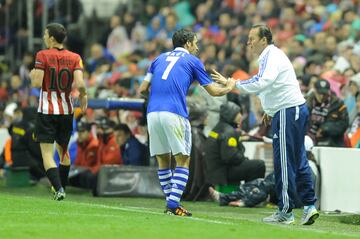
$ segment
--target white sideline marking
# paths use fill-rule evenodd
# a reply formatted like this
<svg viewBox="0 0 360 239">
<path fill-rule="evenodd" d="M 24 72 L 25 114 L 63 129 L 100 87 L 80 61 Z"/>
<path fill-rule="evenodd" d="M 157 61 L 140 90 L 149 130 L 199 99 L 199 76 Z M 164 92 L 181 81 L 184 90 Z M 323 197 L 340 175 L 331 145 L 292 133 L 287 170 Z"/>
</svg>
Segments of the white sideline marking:
<svg viewBox="0 0 360 239">
<path fill-rule="evenodd" d="M 91 207 L 104 208 L 108 209 L 112 209 L 130 212 L 144 213 L 151 214 L 160 215 L 164 215 L 164 213 L 149 211 L 154 209 L 142 207 L 125 207 L 109 206 L 100 204 L 86 203 L 67 201 L 68 203 L 72 203 Z M 234 223 L 218 221 L 219 220 L 214 220 L 201 218 L 193 217 L 182 217 L 174 216 L 174 218 L 199 221 L 216 224 L 232 225 L 236 225 Z"/>
<path fill-rule="evenodd" d="M 141 214 L 147 213 L 145 214 L 162 215 L 170 216 L 172 215 L 167 215 L 161 212 L 151 211 L 149 210 L 160 210 L 156 208 L 134 207 L 125 207 L 111 206 L 100 204 L 90 203 L 76 202 L 67 200 L 66 203 L 76 204 L 79 205 L 96 208 L 101 208 L 118 210 L 130 212 L 143 213 Z M 173 216 L 174 218 L 187 220 L 191 220 L 209 223 L 214 224 L 231 225 L 235 225 L 235 223 L 227 222 L 220 221 L 195 217 L 185 217 Z M 87 215 L 89 214 L 84 214 L 75 213 L 71 212 L 71 214 L 76 215 Z M 100 216 L 103 214 L 91 214 L 88 215 L 94 216 Z M 30 196 L 27 196 L 27 198 L 36 199 L 34 198 L 39 199 L 38 198 Z M 102 215 L 105 216 L 111 216 L 116 217 L 118 215 Z M 17 212 L 13 212 L 11 213 L 15 213 Z"/>
</svg>

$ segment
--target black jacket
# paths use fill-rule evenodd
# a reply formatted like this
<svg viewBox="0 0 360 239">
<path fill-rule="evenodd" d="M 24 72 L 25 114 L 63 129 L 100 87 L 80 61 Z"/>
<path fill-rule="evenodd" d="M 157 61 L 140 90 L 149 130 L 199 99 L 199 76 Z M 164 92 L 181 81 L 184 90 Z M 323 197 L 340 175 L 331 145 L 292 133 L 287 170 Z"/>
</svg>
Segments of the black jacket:
<svg viewBox="0 0 360 239">
<path fill-rule="evenodd" d="M 236 165 L 241 164 L 243 161 L 249 159 L 244 156 L 245 148 L 241 142 L 239 141 L 240 133 L 234 130 L 233 122 L 236 116 L 240 111 L 240 107 L 231 102 L 229 102 L 221 106 L 220 111 L 220 120 L 210 133 L 208 138 L 206 139 L 204 147 L 206 163 L 206 181 L 211 184 L 227 184 L 227 168 Z"/>
<path fill-rule="evenodd" d="M 42 162 L 41 152 L 39 143 L 35 142 L 33 138 L 34 128 L 35 130 L 35 126 L 32 122 L 28 122 L 25 118 L 24 120 L 12 124 L 9 129 L 9 133 L 12 139 L 11 146 L 11 152 L 13 164 L 14 167 L 23 166 L 30 166 L 30 160 L 34 160 Z"/>
</svg>

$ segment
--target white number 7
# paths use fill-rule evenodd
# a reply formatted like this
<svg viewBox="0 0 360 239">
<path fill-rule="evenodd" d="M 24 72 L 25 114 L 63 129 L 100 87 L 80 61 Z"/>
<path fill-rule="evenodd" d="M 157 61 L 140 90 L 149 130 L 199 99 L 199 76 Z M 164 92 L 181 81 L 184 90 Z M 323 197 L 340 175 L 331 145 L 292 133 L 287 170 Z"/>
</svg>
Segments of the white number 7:
<svg viewBox="0 0 360 239">
<path fill-rule="evenodd" d="M 175 56 L 168 56 L 166 59 L 166 61 L 169 61 L 170 63 L 166 68 L 162 76 L 163 81 L 164 80 L 167 80 L 167 78 L 171 70 L 177 61 L 178 61 L 179 57 Z"/>
</svg>

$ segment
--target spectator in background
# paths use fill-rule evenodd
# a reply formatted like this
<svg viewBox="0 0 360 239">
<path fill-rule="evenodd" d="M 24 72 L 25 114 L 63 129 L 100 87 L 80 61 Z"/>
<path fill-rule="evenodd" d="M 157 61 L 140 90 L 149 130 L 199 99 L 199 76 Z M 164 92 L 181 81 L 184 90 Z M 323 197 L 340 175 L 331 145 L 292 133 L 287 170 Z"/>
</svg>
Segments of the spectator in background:
<svg viewBox="0 0 360 239">
<path fill-rule="evenodd" d="M 144 43 L 146 40 L 146 27 L 139 21 L 138 21 L 133 29 L 131 33 L 131 40 L 134 51 L 138 50 L 142 51 L 144 48 Z M 135 51 L 134 53 L 136 53 Z"/>
<path fill-rule="evenodd" d="M 240 185 L 239 186 L 239 190 L 228 193 L 223 193 L 216 191 L 213 187 L 209 187 L 209 193 L 211 198 L 221 206 L 247 207 L 254 207 L 260 204 L 265 203 L 268 198 L 273 199 L 271 202 L 275 203 L 277 202 L 276 195 L 274 198 L 275 192 L 275 180 L 274 173 L 270 173 L 266 178 L 258 178 Z"/>
<path fill-rule="evenodd" d="M 136 12 L 132 12 L 128 10 L 123 14 L 123 25 L 126 31 L 128 37 L 130 38 L 135 28 L 136 23 L 135 20 L 139 17 L 136 14 Z"/>
<path fill-rule="evenodd" d="M 328 81 L 320 78 L 315 84 L 315 90 L 307 98 L 307 104 L 309 109 L 310 115 L 308 134 L 310 136 L 317 146 L 343 147 L 345 146 L 344 139 L 344 134 L 349 124 L 349 119 L 345 104 L 334 94 L 330 90 L 330 85 Z"/>
<path fill-rule="evenodd" d="M 189 27 L 193 25 L 195 21 L 195 17 L 193 15 L 191 11 L 191 6 L 190 1 L 178 1 L 174 4 L 173 8 L 177 16 L 181 16 L 179 19 L 178 24 L 182 27 Z"/>
<path fill-rule="evenodd" d="M 119 124 L 114 128 L 115 132 L 115 136 L 117 144 L 120 146 L 121 155 L 124 165 L 147 165 L 148 159 L 147 149 L 146 145 L 140 143 L 137 139 L 132 133 L 129 127 L 125 124 Z"/>
<path fill-rule="evenodd" d="M 332 58 L 332 56 L 337 54 L 337 41 L 335 36 L 334 36 L 331 35 L 326 37 L 324 47 L 324 53 L 326 58 Z"/>
<path fill-rule="evenodd" d="M 358 74 L 351 77 L 350 76 L 350 80 L 348 84 L 348 89 L 347 94 L 344 100 L 345 105 L 346 105 L 349 116 L 349 120 L 350 124 L 355 118 L 358 112 L 359 112 L 356 105 L 356 96 L 359 94 L 360 90 L 360 74 Z"/>
<path fill-rule="evenodd" d="M 80 120 L 77 124 L 78 137 L 77 142 L 77 154 L 74 165 L 75 167 L 71 169 L 69 180 L 69 185 L 88 189 L 92 189 L 95 187 L 96 179 L 96 175 L 99 169 L 98 164 L 100 163 L 98 157 L 99 141 L 92 135 L 91 130 L 91 124 L 82 120 Z"/>
<path fill-rule="evenodd" d="M 301 76 L 299 80 L 300 88 L 303 95 L 305 96 L 313 92 L 314 88 L 314 86 L 315 82 L 319 79 L 317 75 L 313 75 L 305 74 Z"/>
<path fill-rule="evenodd" d="M 256 118 L 255 113 L 251 111 L 250 100 L 250 95 L 248 94 L 244 94 L 230 93 L 226 96 L 228 96 L 228 101 L 231 101 L 240 106 L 242 117 L 241 122 L 239 126 L 239 130 L 243 130 L 246 134 L 247 133 L 252 129 L 253 129 L 256 124 Z"/>
<path fill-rule="evenodd" d="M 150 1 L 146 1 L 145 6 L 144 5 L 145 14 L 141 13 L 139 17 L 144 25 L 147 25 L 151 20 L 152 19 L 158 14 L 159 9 L 157 5 L 158 5 L 158 1 L 156 0 L 152 0 Z"/>
<path fill-rule="evenodd" d="M 116 97 L 128 97 L 130 93 L 131 84 L 132 80 L 131 78 L 124 78 L 117 80 L 114 85 L 113 88 L 114 93 L 118 96 Z"/>
<path fill-rule="evenodd" d="M 8 166 L 15 167 L 29 167 L 31 179 L 36 182 L 45 176 L 45 172 L 44 167 L 42 164 L 40 147 L 38 143 L 34 141 L 33 136 L 35 128 L 35 119 L 29 114 L 25 114 L 21 108 L 17 107 L 14 110 L 12 121 L 10 127 L 8 128 L 11 139 L 11 165 Z"/>
<path fill-rule="evenodd" d="M 106 49 L 102 48 L 104 47 L 97 43 L 93 44 L 92 44 L 90 48 L 90 55 L 87 60 L 86 63 L 86 69 L 90 74 L 92 73 L 98 68 L 103 65 L 106 65 L 113 62 L 114 60 L 113 56 L 110 56 L 112 55 L 106 53 Z"/>
<path fill-rule="evenodd" d="M 110 120 L 106 117 L 101 117 L 97 122 L 97 134 L 99 142 L 99 147 L 97 157 L 100 163 L 97 166 L 96 170 L 97 172 L 102 165 L 119 165 L 123 164 L 119 145 L 117 144 L 114 132 L 115 122 Z"/>
<path fill-rule="evenodd" d="M 58 11 L 59 11 L 58 19 L 56 19 L 56 22 L 63 24 L 66 28 L 69 24 L 76 23 L 81 15 L 83 9 L 82 2 L 79 0 L 72 0 L 70 1 L 59 1 Z"/>
<path fill-rule="evenodd" d="M 19 72 L 18 73 L 21 79 L 22 85 L 24 87 L 29 88 L 31 84 L 30 77 L 29 75 L 30 71 L 34 66 L 34 58 L 32 53 L 28 52 L 26 52 L 23 57 L 22 62 L 19 68 Z"/>
<path fill-rule="evenodd" d="M 360 92 L 358 92 L 358 94 L 356 96 L 356 102 L 357 114 L 355 118 L 351 123 L 349 130 L 348 136 L 350 140 L 351 144 L 351 146 L 356 148 L 360 148 Z"/>
<path fill-rule="evenodd" d="M 115 15 L 111 17 L 111 26 L 112 30 L 108 37 L 107 42 L 107 48 L 111 54 L 116 58 L 114 59 L 118 59 L 121 57 L 132 53 L 133 51 L 133 47 L 130 40 L 125 27 L 121 24 L 121 19 L 119 16 Z"/>
<path fill-rule="evenodd" d="M 162 16 L 160 15 L 156 16 L 154 16 L 148 24 L 147 27 L 146 32 L 147 30 L 147 40 L 152 40 L 160 35 L 162 28 Z"/>
<path fill-rule="evenodd" d="M 168 49 L 171 48 L 171 41 L 172 37 L 176 30 L 178 30 L 180 27 L 177 22 L 178 22 L 178 19 L 175 13 L 174 12 L 170 12 L 165 18 L 165 25 L 161 32 L 159 34 L 161 35 L 159 35 L 161 39 L 165 40 L 165 45 Z"/>
<path fill-rule="evenodd" d="M 22 106 L 22 104 L 26 104 L 28 93 L 22 83 L 20 76 L 17 74 L 13 74 L 10 79 L 10 86 L 8 90 L 8 94 L 11 96 L 11 100 L 15 102 L 20 102 Z"/>
<path fill-rule="evenodd" d="M 318 75 L 320 72 L 320 68 L 319 70 L 320 66 L 319 66 L 320 64 L 316 61 L 312 60 L 308 60 L 305 65 L 303 69 L 303 73 L 305 74 L 312 75 Z"/>
<path fill-rule="evenodd" d="M 135 137 L 137 136 L 139 125 L 139 120 L 141 117 L 141 113 L 140 112 L 132 111 L 124 111 L 124 115 L 123 113 L 122 118 L 120 121 L 126 124 L 129 128 Z"/>
<path fill-rule="evenodd" d="M 240 125 L 242 117 L 241 110 L 239 106 L 232 102 L 227 102 L 220 106 L 220 119 L 214 128 L 210 131 L 209 136 L 205 142 L 204 148 L 206 163 L 206 178 L 208 183 L 214 185 L 223 185 L 232 184 L 239 185 L 242 180 L 249 181 L 259 178 L 263 178 L 265 174 L 265 165 L 263 160 L 249 160 L 245 155 L 245 148 L 240 140 L 241 133 L 235 130 Z"/>
<path fill-rule="evenodd" d="M 7 101 L 9 96 L 8 89 L 8 82 L 6 80 L 2 79 L 0 79 L 0 101 L 5 107 L 6 101 Z"/>
</svg>

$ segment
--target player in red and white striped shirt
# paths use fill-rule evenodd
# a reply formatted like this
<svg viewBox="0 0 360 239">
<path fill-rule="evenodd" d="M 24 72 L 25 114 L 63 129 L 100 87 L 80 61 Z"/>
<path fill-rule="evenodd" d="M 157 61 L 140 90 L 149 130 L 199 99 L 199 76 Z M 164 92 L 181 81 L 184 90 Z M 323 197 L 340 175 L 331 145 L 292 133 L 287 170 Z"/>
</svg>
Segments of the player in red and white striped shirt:
<svg viewBox="0 0 360 239">
<path fill-rule="evenodd" d="M 35 135 L 37 140 L 40 144 L 46 174 L 50 181 L 56 192 L 54 198 L 56 200 L 61 200 L 65 198 L 65 193 L 64 188 L 66 185 L 70 164 L 70 160 L 67 147 L 71 135 L 73 115 L 73 107 L 71 95 L 73 82 L 74 82 L 80 93 L 79 97 L 81 110 L 85 112 L 87 105 L 87 95 L 82 70 L 83 66 L 82 61 L 79 55 L 70 51 L 64 49 L 63 42 L 66 37 L 66 29 L 60 24 L 56 23 L 52 23 L 46 26 L 43 39 L 48 49 L 39 51 L 36 56 L 35 67 L 30 73 L 33 88 L 34 87 L 41 87 L 41 92 L 39 102 L 38 115 L 36 123 L 36 131 Z M 53 158 L 54 153 L 53 146 L 55 140 L 60 159 L 59 171 Z"/>
</svg>

